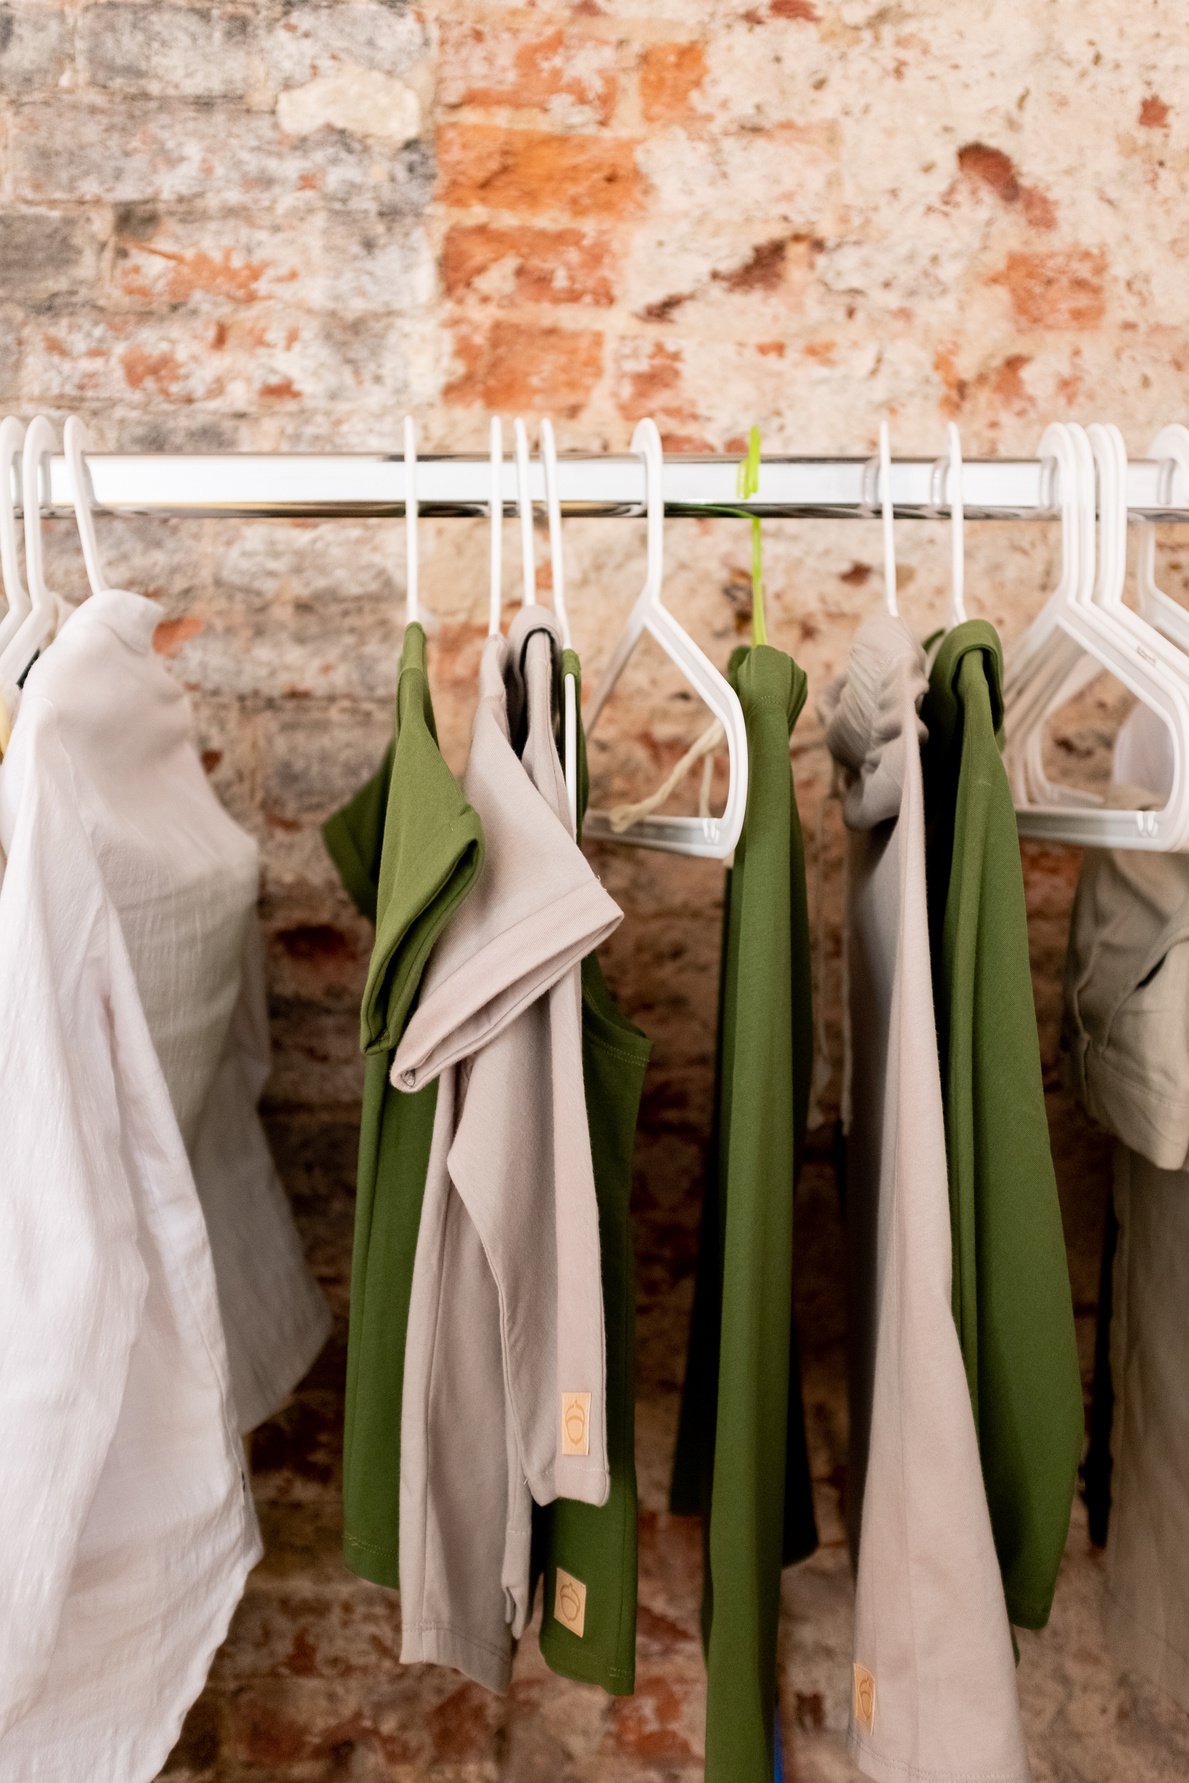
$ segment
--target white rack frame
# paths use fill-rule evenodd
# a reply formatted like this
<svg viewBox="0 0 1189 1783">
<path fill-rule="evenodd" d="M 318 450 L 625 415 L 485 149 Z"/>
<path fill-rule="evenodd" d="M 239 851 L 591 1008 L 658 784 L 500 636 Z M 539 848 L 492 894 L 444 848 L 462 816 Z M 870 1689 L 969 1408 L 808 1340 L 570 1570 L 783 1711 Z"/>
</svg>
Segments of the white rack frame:
<svg viewBox="0 0 1189 1783">
<path fill-rule="evenodd" d="M 407 473 L 402 457 L 383 454 L 94 454 L 86 457 L 96 508 L 114 513 L 190 517 L 265 517 L 282 518 L 403 517 Z M 761 493 L 746 501 L 736 496 L 737 455 L 665 457 L 663 488 L 667 516 L 696 517 L 730 509 L 764 518 L 871 518 L 878 514 L 878 461 L 860 458 L 766 458 L 761 465 Z M 968 520 L 1024 520 L 1054 517 L 1050 465 L 1034 459 L 971 459 L 963 465 L 963 509 Z M 568 516 L 634 517 L 644 512 L 644 470 L 640 458 L 629 454 L 592 456 L 575 454 L 558 459 L 561 511 Z M 418 459 L 415 475 L 419 513 L 426 518 L 486 515 L 490 498 L 491 470 L 487 455 L 428 455 Z M 1179 472 L 1169 481 L 1169 466 L 1154 460 L 1129 461 L 1128 500 L 1132 519 L 1189 523 L 1189 490 Z M 891 496 L 898 518 L 944 519 L 944 459 L 898 459 L 891 464 Z M 42 464 L 42 507 L 49 514 L 69 514 L 74 510 L 70 467 L 60 454 Z M 515 464 L 510 458 L 503 466 L 504 510 L 514 512 L 517 494 Z M 530 494 L 535 505 L 545 502 L 543 466 L 534 458 L 530 468 Z"/>
</svg>

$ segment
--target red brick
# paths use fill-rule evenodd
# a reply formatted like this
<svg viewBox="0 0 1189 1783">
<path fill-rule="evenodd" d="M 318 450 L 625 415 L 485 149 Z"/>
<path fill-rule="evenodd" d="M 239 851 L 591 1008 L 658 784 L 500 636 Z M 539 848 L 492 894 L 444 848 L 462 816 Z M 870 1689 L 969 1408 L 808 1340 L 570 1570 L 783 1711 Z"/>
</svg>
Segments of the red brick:
<svg viewBox="0 0 1189 1783">
<path fill-rule="evenodd" d="M 971 142 L 960 148 L 957 156 L 960 173 L 972 182 L 987 187 L 1006 205 L 1019 207 L 1028 222 L 1039 228 L 1054 228 L 1056 223 L 1056 210 L 1050 198 L 1038 188 L 1023 184 L 1013 161 L 1004 151 L 981 142 Z"/>
<path fill-rule="evenodd" d="M 685 121 L 695 114 L 692 98 L 702 84 L 707 71 L 706 50 L 700 42 L 652 44 L 645 48 L 642 58 L 640 72 L 640 89 L 643 114 L 647 122 L 664 123 Z"/>
<path fill-rule="evenodd" d="M 1157 95 L 1147 95 L 1141 103 L 1138 120 L 1140 126 L 1147 128 L 1164 128 L 1168 123 L 1171 108 Z"/>
<path fill-rule="evenodd" d="M 614 302 L 617 262 L 608 242 L 578 229 L 510 228 L 480 223 L 453 225 L 446 235 L 440 262 L 444 289 L 450 296 L 509 296 L 528 302 L 606 306 Z"/>
<path fill-rule="evenodd" d="M 443 393 L 448 402 L 479 406 L 494 411 L 523 409 L 563 417 L 575 416 L 583 409 L 602 373 L 604 339 L 600 333 L 539 327 L 530 323 L 496 320 L 489 329 L 457 331 L 454 352 L 462 370 Z"/>
<path fill-rule="evenodd" d="M 627 419 L 634 420 L 645 414 L 654 414 L 671 424 L 675 422 L 684 427 L 697 419 L 697 412 L 684 387 L 682 376 L 684 365 L 681 349 L 661 341 L 629 340 L 621 344 L 618 360 L 615 393 L 617 407 Z"/>
<path fill-rule="evenodd" d="M 477 206 L 523 214 L 553 212 L 580 217 L 619 218 L 639 207 L 643 182 L 635 158 L 635 143 L 627 139 L 533 131 L 510 131 L 491 126 L 453 125 L 438 132 L 439 197 L 447 206 Z"/>
<path fill-rule="evenodd" d="M 470 106 L 546 111 L 557 101 L 565 102 L 595 123 L 608 123 L 614 109 L 618 85 L 614 64 L 614 45 L 609 40 L 583 36 L 569 28 L 531 34 L 494 26 L 442 21 L 439 102 L 446 108 Z"/>
<path fill-rule="evenodd" d="M 1022 327 L 1071 330 L 1092 329 L 1101 325 L 1105 311 L 1106 256 L 1103 251 L 1078 247 L 1049 253 L 1010 253 L 1003 267 L 988 282 L 1004 286 L 1008 291 L 1017 323 Z"/>
</svg>

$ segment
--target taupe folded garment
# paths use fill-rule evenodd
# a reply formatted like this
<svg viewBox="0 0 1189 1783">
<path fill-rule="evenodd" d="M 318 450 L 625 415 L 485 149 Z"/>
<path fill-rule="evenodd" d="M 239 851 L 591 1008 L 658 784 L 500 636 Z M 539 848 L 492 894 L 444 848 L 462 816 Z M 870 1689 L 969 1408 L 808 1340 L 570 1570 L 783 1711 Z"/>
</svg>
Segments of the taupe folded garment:
<svg viewBox="0 0 1189 1783">
<path fill-rule="evenodd" d="M 1183 1380 L 1189 1304 L 1189 856 L 1121 851 L 1087 851 L 1075 901 L 1066 967 L 1064 1033 L 1069 1074 L 1089 1113 L 1117 1138 L 1113 1189 L 1119 1234 L 1114 1261 L 1110 1352 L 1113 1395 L 1111 1502 L 1106 1562 L 1106 1630 L 1117 1662 L 1157 1683 L 1189 1711 L 1189 1411 Z M 1138 707 L 1120 732 L 1108 802 L 1141 806 L 1147 789 L 1155 806 L 1167 797 L 1168 753 L 1160 720 Z"/>
<path fill-rule="evenodd" d="M 1029 1770 L 1023 1742 L 1008 1620 L 982 1476 L 970 1398 L 951 1306 L 952 1259 L 944 1124 L 933 1006 L 925 886 L 924 816 L 918 707 L 926 686 L 923 655 L 902 620 L 881 614 L 866 621 L 856 636 L 845 675 L 820 701 L 829 750 L 842 771 L 848 850 L 847 954 L 854 1057 L 847 1167 L 847 1212 L 850 1244 L 851 1448 L 848 1476 L 848 1529 L 857 1570 L 850 1749 L 861 1771 L 881 1783 L 1027 1783 Z"/>
<path fill-rule="evenodd" d="M 552 736 L 551 705 L 556 632 L 551 613 L 536 607 L 520 612 L 507 640 L 491 638 L 485 648 L 465 791 L 482 822 L 487 847 L 483 872 L 429 963 L 419 1005 L 394 1056 L 393 1083 L 410 1091 L 437 1077 L 440 1089 L 412 1284 L 402 1408 L 399 1554 L 403 1661 L 445 1662 L 493 1689 L 507 1689 L 512 1649 L 529 1613 L 531 1505 L 563 1496 L 598 1506 L 610 1491 L 605 1416 L 605 1356 L 597 1213 L 581 1065 L 580 963 L 615 927 L 623 915 L 597 880 L 570 831 Z M 511 745 L 508 702 L 522 709 L 527 652 L 530 700 L 544 703 L 526 765 Z"/>
</svg>

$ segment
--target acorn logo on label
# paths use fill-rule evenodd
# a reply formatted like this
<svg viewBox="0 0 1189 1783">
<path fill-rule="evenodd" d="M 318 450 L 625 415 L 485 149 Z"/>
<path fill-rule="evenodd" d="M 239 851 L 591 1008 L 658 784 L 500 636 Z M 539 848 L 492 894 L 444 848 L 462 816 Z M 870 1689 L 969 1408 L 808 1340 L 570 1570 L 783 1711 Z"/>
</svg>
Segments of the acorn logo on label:
<svg viewBox="0 0 1189 1783">
<path fill-rule="evenodd" d="M 583 1583 L 559 1567 L 557 1571 L 554 1612 L 557 1620 L 579 1638 L 583 1638 L 587 1588 Z"/>
<path fill-rule="evenodd" d="M 875 1681 L 873 1675 L 863 1666 L 855 1661 L 853 1666 L 854 1680 L 853 1707 L 854 1719 L 869 1734 L 873 1734 L 875 1713 Z"/>
<path fill-rule="evenodd" d="M 589 1452 L 589 1429 L 591 1394 L 587 1392 L 562 1393 L 561 1400 L 562 1455 L 587 1456 Z"/>
</svg>

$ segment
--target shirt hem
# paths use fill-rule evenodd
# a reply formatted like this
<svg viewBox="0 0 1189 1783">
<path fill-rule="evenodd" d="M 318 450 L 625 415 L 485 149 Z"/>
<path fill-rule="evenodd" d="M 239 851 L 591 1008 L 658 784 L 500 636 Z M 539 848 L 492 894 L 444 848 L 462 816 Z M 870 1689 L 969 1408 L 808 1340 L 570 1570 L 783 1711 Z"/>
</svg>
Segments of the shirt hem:
<svg viewBox="0 0 1189 1783">
<path fill-rule="evenodd" d="M 848 1748 L 859 1769 L 876 1783 L 1031 1783 L 1031 1772 L 1026 1760 L 1022 1766 L 1007 1769 L 981 1770 L 924 1767 L 877 1752 L 856 1732 L 852 1724 L 847 1737 Z"/>
<path fill-rule="evenodd" d="M 1162 1690 L 1185 1711 L 1189 1711 L 1189 1658 L 1166 1638 L 1140 1621 L 1109 1584 L 1106 1589 L 1106 1627 L 1109 1644 L 1118 1662 L 1130 1671 L 1137 1672 Z"/>
<path fill-rule="evenodd" d="M 486 1640 L 446 1623 L 427 1622 L 408 1625 L 403 1629 L 400 1664 L 425 1663 L 448 1666 L 499 1695 L 507 1694 L 511 1673 L 511 1655 L 509 1650 L 502 1650 Z"/>
</svg>

